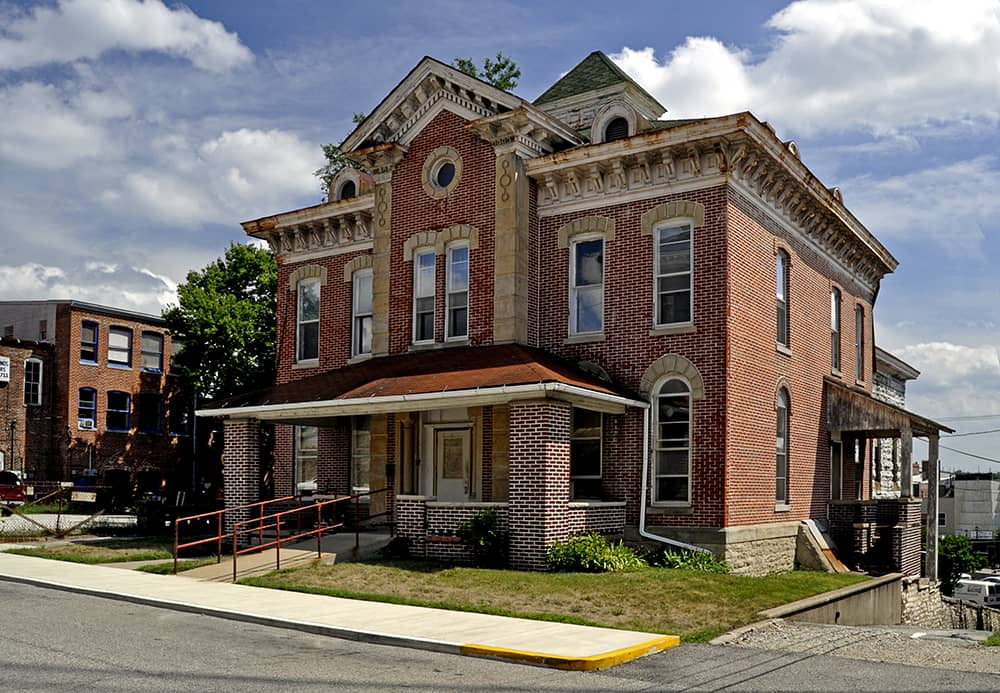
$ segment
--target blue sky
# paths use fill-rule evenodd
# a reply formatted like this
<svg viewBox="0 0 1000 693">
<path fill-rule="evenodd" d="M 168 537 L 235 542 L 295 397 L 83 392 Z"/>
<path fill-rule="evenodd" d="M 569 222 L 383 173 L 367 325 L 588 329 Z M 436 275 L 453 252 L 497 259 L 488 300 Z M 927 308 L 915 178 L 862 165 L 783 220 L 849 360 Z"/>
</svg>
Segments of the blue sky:
<svg viewBox="0 0 1000 693">
<path fill-rule="evenodd" d="M 310 173 L 322 163 L 320 144 L 341 139 L 350 130 L 352 113 L 370 111 L 422 56 L 483 58 L 504 51 L 523 69 L 518 94 L 531 100 L 592 50 L 603 49 L 668 107 L 668 117 L 715 115 L 749 109 L 799 144 L 804 162 L 828 185 L 842 188 L 846 205 L 891 249 L 901 267 L 883 281 L 875 313 L 877 342 L 924 372 L 910 388 L 909 408 L 947 421 L 964 433 L 1000 428 L 1000 130 L 1000 0 L 801 0 L 797 2 L 633 2 L 617 11 L 605 2 L 461 2 L 454 0 L 367 3 L 209 0 L 182 5 L 158 0 L 70 0 L 0 4 L 0 227 L 5 244 L 0 257 L 0 298 L 73 297 L 154 312 L 173 299 L 175 284 L 222 253 L 230 241 L 244 239 L 238 222 L 320 201 L 318 182 Z M 1000 459 L 1000 434 L 945 440 L 947 446 Z M 977 469 L 975 460 L 944 450 L 945 468 Z"/>
</svg>

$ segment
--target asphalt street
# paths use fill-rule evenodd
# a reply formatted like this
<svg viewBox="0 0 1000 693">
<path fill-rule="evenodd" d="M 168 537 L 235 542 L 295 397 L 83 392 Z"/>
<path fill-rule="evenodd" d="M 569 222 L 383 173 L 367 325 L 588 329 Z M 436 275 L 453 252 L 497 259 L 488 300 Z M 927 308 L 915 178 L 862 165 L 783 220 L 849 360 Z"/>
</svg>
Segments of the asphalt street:
<svg viewBox="0 0 1000 693">
<path fill-rule="evenodd" d="M 4 626 L 0 633 L 0 691 L 286 691 L 333 690 L 503 691 L 512 690 L 554 691 L 667 690 L 704 691 L 977 691 L 1000 690 L 1000 675 L 973 674 L 864 662 L 828 656 L 793 655 L 734 647 L 685 645 L 601 672 L 568 672 L 496 661 L 360 643 L 277 628 L 266 627 L 14 583 L 0 582 Z"/>
</svg>

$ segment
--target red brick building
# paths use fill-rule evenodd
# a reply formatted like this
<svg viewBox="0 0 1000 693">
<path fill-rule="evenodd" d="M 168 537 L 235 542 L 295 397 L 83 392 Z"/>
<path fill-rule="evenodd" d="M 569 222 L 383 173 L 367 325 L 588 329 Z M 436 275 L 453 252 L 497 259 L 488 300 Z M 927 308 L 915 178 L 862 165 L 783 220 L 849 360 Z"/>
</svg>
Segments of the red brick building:
<svg viewBox="0 0 1000 693">
<path fill-rule="evenodd" d="M 51 344 L 39 341 L 0 337 L 0 469 L 15 471 L 24 477 L 46 458 L 52 440 L 53 420 L 51 406 L 53 387 L 47 376 L 53 362 Z"/>
<path fill-rule="evenodd" d="M 0 301 L 0 327 L 10 342 L 18 340 L 37 355 L 37 378 L 40 382 L 36 396 L 23 393 L 23 409 L 28 421 L 38 420 L 35 436 L 28 425 L 28 436 L 20 444 L 17 465 L 32 480 L 70 480 L 86 475 L 115 487 L 154 492 L 173 486 L 188 488 L 186 466 L 190 457 L 191 402 L 178 393 L 176 379 L 170 376 L 171 340 L 160 317 L 72 300 Z M 21 370 L 20 356 L 11 361 Z M 20 387 L 16 374 L 11 378 Z"/>
<path fill-rule="evenodd" d="M 854 525 L 856 518 L 834 512 L 833 473 L 847 480 L 847 515 L 870 497 L 868 439 L 898 437 L 907 470 L 912 435 L 938 435 L 937 424 L 871 398 L 874 342 L 872 312 L 880 281 L 898 262 L 844 206 L 838 190 L 824 187 L 801 162 L 795 142 L 784 142 L 750 113 L 696 120 L 663 120 L 664 108 L 601 53 L 593 53 L 531 104 L 425 57 L 343 143 L 343 150 L 363 168 L 342 170 L 323 204 L 244 223 L 246 233 L 269 242 L 280 260 L 278 378 L 274 387 L 202 413 L 226 418 L 226 501 L 232 506 L 258 497 L 257 423 L 276 423 L 274 494 L 351 492 L 388 487 L 391 492 L 372 498 L 373 510 L 392 505 L 398 530 L 417 554 L 452 557 L 455 543 L 441 540 L 474 511 L 493 507 L 509 528 L 512 562 L 517 567 L 542 568 L 547 545 L 584 529 L 710 548 L 745 573 L 793 567 L 803 519 Z M 906 497 L 881 502 L 871 533 L 918 535 Z M 913 553 L 895 567 L 919 572 L 919 554 Z"/>
</svg>

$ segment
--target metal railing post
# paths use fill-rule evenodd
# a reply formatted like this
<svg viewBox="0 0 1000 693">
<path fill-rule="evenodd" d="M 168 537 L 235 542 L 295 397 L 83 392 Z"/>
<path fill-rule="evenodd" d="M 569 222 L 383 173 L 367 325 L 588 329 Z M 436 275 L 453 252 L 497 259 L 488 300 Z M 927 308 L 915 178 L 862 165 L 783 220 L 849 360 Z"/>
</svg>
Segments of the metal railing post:
<svg viewBox="0 0 1000 693">
<path fill-rule="evenodd" d="M 173 550 L 173 574 L 176 575 L 177 571 L 177 566 L 178 560 L 177 553 L 178 555 L 179 533 L 179 525 L 175 520 L 175 538 Z"/>
<path fill-rule="evenodd" d="M 360 494 L 354 494 L 354 515 L 355 537 L 355 549 L 358 549 L 360 544 L 360 512 L 359 508 L 360 504 Z"/>
<path fill-rule="evenodd" d="M 237 534 L 238 532 L 238 523 L 234 523 L 233 538 L 233 582 L 235 583 L 237 580 L 237 568 L 238 546 Z"/>
<path fill-rule="evenodd" d="M 258 545 L 263 545 L 263 531 L 264 527 L 263 523 L 264 517 L 264 503 L 259 506 L 260 515 L 259 516 L 258 541 Z"/>
<path fill-rule="evenodd" d="M 224 534 L 223 529 L 223 516 L 225 511 L 219 511 L 217 525 L 217 564 L 221 564 L 221 557 L 223 537 Z"/>
<path fill-rule="evenodd" d="M 276 535 L 277 535 L 275 548 L 276 552 L 276 569 L 280 569 L 280 557 L 281 535 L 281 517 L 279 513 L 276 517 Z"/>
<path fill-rule="evenodd" d="M 322 559 L 322 533 L 323 529 L 322 522 L 322 504 L 316 504 L 317 512 L 317 517 L 316 521 L 317 533 L 317 559 Z"/>
</svg>

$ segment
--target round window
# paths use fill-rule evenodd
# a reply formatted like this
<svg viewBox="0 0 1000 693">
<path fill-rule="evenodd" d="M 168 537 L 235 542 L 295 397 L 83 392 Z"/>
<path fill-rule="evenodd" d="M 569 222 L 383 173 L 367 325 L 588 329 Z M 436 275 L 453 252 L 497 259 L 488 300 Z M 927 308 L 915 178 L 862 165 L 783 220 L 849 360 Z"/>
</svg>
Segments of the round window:
<svg viewBox="0 0 1000 693">
<path fill-rule="evenodd" d="M 456 170 L 454 162 L 449 161 L 445 161 L 437 167 L 434 177 L 434 181 L 437 187 L 443 189 L 448 187 L 454 179 Z"/>
</svg>

